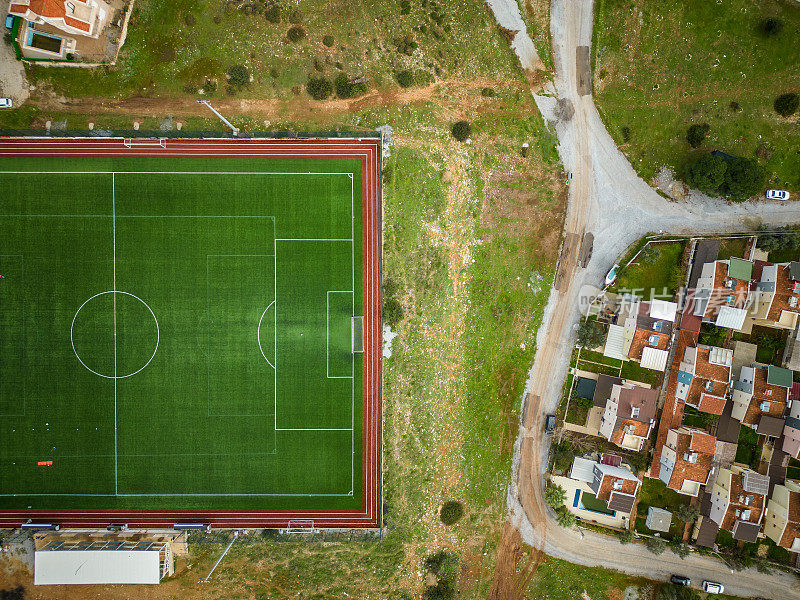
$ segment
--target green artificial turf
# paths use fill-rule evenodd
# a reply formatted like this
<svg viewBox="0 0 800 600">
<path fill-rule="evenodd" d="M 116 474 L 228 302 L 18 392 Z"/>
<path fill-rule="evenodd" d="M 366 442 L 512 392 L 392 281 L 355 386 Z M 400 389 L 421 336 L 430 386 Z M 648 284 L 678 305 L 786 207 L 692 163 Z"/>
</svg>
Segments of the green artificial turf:
<svg viewBox="0 0 800 600">
<path fill-rule="evenodd" d="M 361 163 L 352 160 L 130 159 L 5 159 L 0 160 L 0 389 L 0 507 L 91 508 L 359 508 L 362 502 L 361 417 L 362 398 L 361 355 L 351 351 L 351 317 L 362 315 Z"/>
</svg>

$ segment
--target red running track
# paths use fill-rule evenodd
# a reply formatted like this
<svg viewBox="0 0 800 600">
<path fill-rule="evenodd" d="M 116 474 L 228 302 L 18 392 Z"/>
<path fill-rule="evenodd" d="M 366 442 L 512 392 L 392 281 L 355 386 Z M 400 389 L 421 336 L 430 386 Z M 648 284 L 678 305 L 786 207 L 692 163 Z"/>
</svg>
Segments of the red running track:
<svg viewBox="0 0 800 600">
<path fill-rule="evenodd" d="M 363 299 L 364 333 L 362 451 L 363 495 L 362 506 L 356 510 L 94 510 L 0 510 L 0 527 L 16 527 L 28 521 L 59 524 L 63 527 L 104 528 L 109 524 L 127 523 L 131 528 L 170 528 L 177 523 L 204 523 L 216 528 L 286 528 L 290 521 L 313 520 L 315 528 L 376 528 L 381 526 L 381 428 L 382 420 L 380 386 L 381 378 L 380 266 L 380 140 L 376 138 L 346 139 L 240 139 L 169 139 L 164 141 L 135 139 L 128 146 L 123 138 L 0 138 L 0 156 L 115 157 L 131 156 L 209 158 L 219 157 L 272 158 L 332 158 L 359 159 L 362 164 L 363 198 Z"/>
</svg>

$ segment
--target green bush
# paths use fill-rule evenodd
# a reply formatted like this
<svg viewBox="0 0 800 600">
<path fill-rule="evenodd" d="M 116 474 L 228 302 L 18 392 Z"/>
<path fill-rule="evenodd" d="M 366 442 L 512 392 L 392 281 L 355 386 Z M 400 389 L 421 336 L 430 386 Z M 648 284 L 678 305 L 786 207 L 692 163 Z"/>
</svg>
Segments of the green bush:
<svg viewBox="0 0 800 600">
<path fill-rule="evenodd" d="M 250 81 L 250 74 L 248 69 L 243 65 L 233 65 L 228 70 L 228 80 L 230 84 L 239 87 L 246 86 Z"/>
<path fill-rule="evenodd" d="M 495 95 L 495 90 L 492 88 L 488 87 L 484 87 L 481 91 L 481 95 L 484 97 L 494 97 Z"/>
<path fill-rule="evenodd" d="M 352 83 L 349 78 L 345 73 L 341 73 L 334 79 L 334 84 L 337 96 L 342 99 L 348 99 L 362 95 L 367 92 L 367 87 L 365 83 Z"/>
<path fill-rule="evenodd" d="M 556 510 L 558 524 L 563 527 L 568 528 L 574 525 L 576 520 L 575 515 L 568 510 L 567 507 L 563 505 Z"/>
<path fill-rule="evenodd" d="M 322 101 L 328 99 L 333 92 L 334 88 L 330 80 L 324 77 L 310 77 L 306 85 L 306 89 L 308 93 L 313 99 Z"/>
<path fill-rule="evenodd" d="M 778 35 L 783 30 L 784 24 L 781 19 L 771 17 L 763 20 L 759 23 L 759 31 L 766 37 L 772 37 Z"/>
<path fill-rule="evenodd" d="M 690 506 L 685 504 L 681 504 L 674 512 L 675 516 L 681 521 L 685 523 L 692 523 L 698 518 L 700 513 L 699 508 Z"/>
<path fill-rule="evenodd" d="M 464 507 L 460 502 L 454 501 L 449 501 L 444 503 L 440 511 L 440 520 L 446 525 L 452 525 L 458 522 L 463 517 L 464 511 Z"/>
<path fill-rule="evenodd" d="M 767 231 L 759 232 L 756 244 L 758 248 L 767 252 L 778 251 L 792 251 L 800 247 L 800 237 L 798 237 L 798 232 L 788 227 L 773 232 Z"/>
<path fill-rule="evenodd" d="M 763 188 L 766 182 L 767 171 L 753 159 L 738 157 L 727 158 L 709 153 L 701 156 L 686 167 L 684 177 L 688 184 L 703 192 L 713 195 L 719 194 L 738 202 L 745 200 L 759 193 Z"/>
<path fill-rule="evenodd" d="M 634 541 L 635 537 L 632 531 L 626 529 L 622 531 L 618 535 L 620 543 L 625 544 L 631 543 Z"/>
<path fill-rule="evenodd" d="M 563 487 L 550 484 L 545 488 L 544 496 L 547 504 L 556 510 L 563 506 L 566 499 L 566 492 Z"/>
<path fill-rule="evenodd" d="M 274 24 L 280 23 L 281 19 L 281 7 L 277 4 L 273 4 L 266 9 L 264 14 L 267 21 Z"/>
<path fill-rule="evenodd" d="M 553 460 L 553 469 L 560 472 L 566 472 L 572 464 L 575 456 L 568 441 L 563 441 L 562 443 L 557 445 L 554 451 Z"/>
<path fill-rule="evenodd" d="M 656 555 L 660 555 L 665 551 L 667 546 L 666 542 L 662 539 L 658 538 L 645 538 L 645 544 L 646 548 L 652 553 Z"/>
<path fill-rule="evenodd" d="M 411 87 L 414 83 L 414 78 L 413 73 L 409 70 L 403 70 L 396 73 L 395 76 L 396 80 L 401 87 L 406 88 Z"/>
<path fill-rule="evenodd" d="M 688 166 L 685 177 L 687 183 L 701 191 L 710 194 L 717 194 L 724 181 L 727 166 L 723 158 L 709 153 L 701 156 Z"/>
<path fill-rule="evenodd" d="M 303 19 L 303 14 L 301 10 L 295 9 L 289 13 L 288 21 L 292 24 L 298 24 L 302 23 Z"/>
<path fill-rule="evenodd" d="M 800 96 L 795 93 L 785 93 L 776 98 L 773 105 L 776 112 L 783 117 L 788 117 L 795 113 L 800 105 Z"/>
<path fill-rule="evenodd" d="M 383 304 L 382 319 L 384 323 L 389 325 L 394 329 L 400 321 L 401 323 L 404 313 L 401 303 L 394 298 L 389 298 L 384 300 Z"/>
<path fill-rule="evenodd" d="M 465 141 L 471 136 L 472 130 L 470 123 L 466 121 L 457 121 L 452 127 L 451 131 L 454 138 L 461 142 Z"/>
<path fill-rule="evenodd" d="M 687 132 L 687 140 L 692 148 L 696 148 L 700 146 L 705 139 L 710 129 L 710 125 L 705 123 L 703 124 L 695 124 L 690 126 Z"/>
<path fill-rule="evenodd" d="M 458 558 L 454 553 L 443 550 L 441 550 L 425 558 L 424 564 L 425 570 L 429 573 L 435 575 L 437 579 L 436 585 L 431 585 L 427 586 L 423 593 L 424 600 L 450 600 L 455 596 L 459 565 Z"/>
<path fill-rule="evenodd" d="M 335 43 L 335 38 L 331 35 L 325 35 L 322 40 L 323 44 L 327 47 L 333 47 Z"/>
<path fill-rule="evenodd" d="M 306 35 L 304 28 L 298 25 L 297 25 L 290 28 L 287 33 L 287 38 L 292 42 L 298 42 L 304 39 Z"/>
<path fill-rule="evenodd" d="M 661 586 L 656 595 L 656 600 L 697 600 L 699 596 L 696 591 L 684 586 L 669 583 Z"/>
<path fill-rule="evenodd" d="M 597 325 L 595 321 L 587 319 L 585 319 L 578 326 L 576 343 L 583 348 L 595 348 L 601 345 L 605 339 L 605 333 L 603 329 Z"/>
</svg>

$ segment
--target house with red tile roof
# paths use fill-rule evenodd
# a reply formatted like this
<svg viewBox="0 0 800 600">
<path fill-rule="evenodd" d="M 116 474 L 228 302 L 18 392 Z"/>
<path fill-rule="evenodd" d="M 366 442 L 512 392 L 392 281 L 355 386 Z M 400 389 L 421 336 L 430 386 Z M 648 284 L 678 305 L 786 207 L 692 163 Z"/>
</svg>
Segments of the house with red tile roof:
<svg viewBox="0 0 800 600">
<path fill-rule="evenodd" d="M 731 532 L 735 539 L 755 543 L 761 530 L 762 522 L 766 507 L 769 488 L 769 477 L 758 473 L 748 468 L 734 465 L 730 468 L 720 469 L 710 493 L 710 500 L 707 513 L 703 516 L 710 519 L 721 528 Z"/>
<path fill-rule="evenodd" d="M 686 347 L 678 369 L 675 395 L 677 399 L 701 411 L 717 415 L 721 415 L 725 406 L 726 398 L 730 385 L 731 368 L 733 354 L 732 350 L 702 345 Z"/>
<path fill-rule="evenodd" d="M 613 443 L 623 448 L 636 451 L 641 450 L 645 442 L 649 437 L 655 422 L 658 397 L 658 390 L 645 388 L 626 383 L 621 385 L 613 385 L 611 394 L 606 403 L 599 430 L 601 434 Z"/>
<path fill-rule="evenodd" d="M 698 496 L 701 487 L 708 482 L 716 449 L 716 438 L 701 430 L 683 425 L 669 430 L 665 443 L 661 450 L 660 459 L 659 479 L 672 489 L 682 494 L 693 496 Z"/>
<path fill-rule="evenodd" d="M 603 355 L 620 360 L 634 360 L 645 368 L 664 372 L 668 358 L 670 342 L 677 311 L 677 303 L 656 299 L 646 302 L 635 296 L 628 295 L 622 298 L 620 309 L 616 324 L 610 324 Z"/>
<path fill-rule="evenodd" d="M 694 315 L 702 317 L 703 321 L 713 323 L 719 326 L 737 330 L 741 330 L 746 319 L 753 268 L 753 262 L 733 257 L 727 260 L 719 260 L 704 264 L 694 292 Z"/>
<path fill-rule="evenodd" d="M 800 554 L 800 486 L 793 482 L 787 482 L 786 485 L 776 485 L 768 502 L 764 530 L 765 535 L 779 546 Z"/>
<path fill-rule="evenodd" d="M 796 459 L 800 458 L 800 401 L 794 399 L 789 414 L 786 418 L 783 433 L 783 443 L 782 448 L 785 453 Z"/>
<path fill-rule="evenodd" d="M 9 14 L 21 17 L 29 23 L 40 24 L 49 24 L 68 34 L 97 38 L 112 15 L 112 11 L 109 5 L 102 0 L 11 0 Z"/>
<path fill-rule="evenodd" d="M 739 378 L 733 385 L 732 399 L 733 407 L 731 416 L 743 424 L 755 429 L 767 417 L 783 419 L 787 404 L 789 390 L 793 382 L 792 372 L 778 367 L 755 364 L 749 366 L 742 366 Z"/>
</svg>

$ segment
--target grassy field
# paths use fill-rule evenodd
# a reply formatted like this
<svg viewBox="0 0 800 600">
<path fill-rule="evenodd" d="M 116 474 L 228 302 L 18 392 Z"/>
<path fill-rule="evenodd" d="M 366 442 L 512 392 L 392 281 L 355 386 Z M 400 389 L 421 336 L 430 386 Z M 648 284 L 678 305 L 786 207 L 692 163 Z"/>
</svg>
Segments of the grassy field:
<svg viewBox="0 0 800 600">
<path fill-rule="evenodd" d="M 360 240 L 360 163 L 346 160 L 128 159 L 80 159 L 66 164 L 58 158 L 0 160 L 0 181 L 5 191 L 0 259 L 3 332 L 0 457 L 4 466 L 2 507 L 179 508 L 183 507 L 312 508 L 360 507 L 361 497 L 359 451 L 361 436 L 350 423 L 361 424 L 361 356 L 350 351 L 350 319 L 361 302 L 361 245 L 351 242 L 351 226 Z M 326 296 L 327 290 L 353 289 L 357 291 Z M 309 217 L 307 200 L 313 200 L 314 217 Z M 51 461 L 52 467 L 37 467 L 37 461 Z"/>
<path fill-rule="evenodd" d="M 636 294 L 649 300 L 651 293 L 665 299 L 673 295 L 682 282 L 681 277 L 682 272 L 681 265 L 685 242 L 671 242 L 667 243 L 651 243 L 642 251 L 634 262 L 621 270 L 614 288 L 618 291 L 625 290 Z"/>
<path fill-rule="evenodd" d="M 125 97 L 130 96 L 197 96 L 202 88 L 204 97 L 291 97 L 300 91 L 310 76 L 365 78 L 368 88 L 396 88 L 395 73 L 409 69 L 420 86 L 448 77 L 473 77 L 496 78 L 515 67 L 514 56 L 481 1 L 473 0 L 459 3 L 458 8 L 445 2 L 411 0 L 407 13 L 401 1 L 368 0 L 357 2 L 319 0 L 283 1 L 278 23 L 271 22 L 264 2 L 225 0 L 138 0 L 135 7 L 118 66 L 95 70 L 32 67 L 27 70 L 34 82 L 67 96 Z M 253 80 L 245 86 L 229 86 L 226 74 L 233 65 L 246 66 Z M 289 41 L 288 32 L 292 27 L 300 27 L 304 35 L 296 42 Z M 474 44 L 474 34 L 482 37 L 482 43 Z"/>
<path fill-rule="evenodd" d="M 796 150 L 800 143 L 797 117 L 781 118 L 773 109 L 773 100 L 782 93 L 799 91 L 800 57 L 795 50 L 800 44 L 800 11 L 794 2 L 783 0 L 732 0 L 718 3 L 698 0 L 667 4 L 656 0 L 599 0 L 595 7 L 594 50 L 595 54 L 594 89 L 598 107 L 612 136 L 645 179 L 651 179 L 663 165 L 677 169 L 693 156 L 715 149 L 729 153 L 759 159 L 772 173 L 771 185 L 800 192 L 800 169 Z M 692 151 L 685 138 L 690 124 L 710 124 L 709 136 L 699 148 Z M 767 17 L 777 17 L 785 24 L 778 35 L 767 38 L 757 30 L 760 22 Z"/>
</svg>

